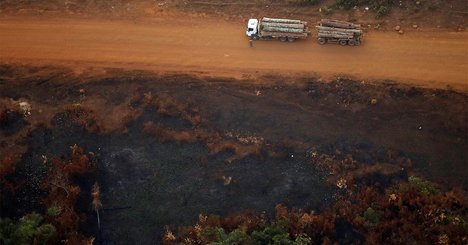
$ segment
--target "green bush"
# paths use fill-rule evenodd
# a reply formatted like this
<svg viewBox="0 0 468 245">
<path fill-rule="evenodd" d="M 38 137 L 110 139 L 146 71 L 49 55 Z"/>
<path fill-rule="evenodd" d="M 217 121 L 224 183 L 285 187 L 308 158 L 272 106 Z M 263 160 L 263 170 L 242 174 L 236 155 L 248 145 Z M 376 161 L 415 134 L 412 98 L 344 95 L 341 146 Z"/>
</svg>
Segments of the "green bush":
<svg viewBox="0 0 468 245">
<path fill-rule="evenodd" d="M 249 235 L 244 232 L 243 230 L 239 229 L 237 229 L 233 231 L 228 234 L 225 233 L 224 229 L 220 228 L 212 228 L 210 229 L 205 229 L 204 236 L 207 236 L 204 238 L 214 238 L 214 242 L 208 243 L 211 245 L 222 245 L 243 244 L 252 244 L 252 240 Z"/>
<path fill-rule="evenodd" d="M 378 8 L 376 17 L 379 18 L 386 16 L 390 13 L 390 7 L 382 5 Z"/>
<path fill-rule="evenodd" d="M 417 177 L 411 176 L 408 179 L 408 181 L 409 187 L 417 190 L 423 194 L 429 195 L 433 194 L 437 194 L 440 193 L 440 190 L 433 185 L 430 181 L 423 180 Z"/>
<path fill-rule="evenodd" d="M 249 235 L 245 233 L 246 232 L 240 229 L 236 229 L 230 233 L 224 241 L 223 245 L 226 244 L 226 245 L 237 244 L 250 244 L 252 241 Z"/>
<path fill-rule="evenodd" d="M 286 219 L 280 219 L 275 223 L 267 227 L 261 231 L 256 231 L 252 232 L 251 236 L 255 244 L 294 244 L 294 241 L 290 239 L 290 235 L 288 231 L 288 228 L 290 224 L 290 221 Z"/>
<path fill-rule="evenodd" d="M 364 219 L 368 222 L 372 224 L 377 224 L 379 221 L 379 215 L 373 208 L 369 207 L 363 214 Z"/>
<path fill-rule="evenodd" d="M 53 206 L 47 209 L 47 215 L 53 217 L 60 215 L 61 211 L 61 208 L 56 206 Z"/>
<path fill-rule="evenodd" d="M 210 227 L 206 228 L 201 232 L 202 240 L 205 241 L 210 241 L 209 245 L 223 245 L 242 244 L 249 245 L 247 244 L 258 245 L 268 244 L 277 245 L 306 245 L 311 243 L 312 239 L 304 233 L 294 238 L 289 233 L 289 229 L 290 221 L 286 219 L 280 219 L 280 220 L 266 227 L 262 230 L 254 231 L 249 235 L 243 229 L 237 229 L 227 234 L 224 229 L 217 227 Z"/>
<path fill-rule="evenodd" d="M 227 236 L 223 228 L 215 227 L 207 227 L 209 228 L 204 229 L 201 235 L 208 241 L 221 242 L 226 239 Z"/>
<path fill-rule="evenodd" d="M 32 244 L 33 239 L 38 244 L 45 244 L 56 236 L 56 230 L 54 226 L 50 224 L 41 224 L 43 219 L 41 215 L 36 213 L 32 213 L 23 217 L 17 222 L 15 222 L 7 218 L 0 218 L 0 244 L 5 245 L 25 245 Z"/>
<path fill-rule="evenodd" d="M 295 245 L 306 245 L 311 244 L 312 240 L 309 236 L 305 234 L 300 234 L 302 235 L 297 236 L 295 240 Z"/>
<path fill-rule="evenodd" d="M 341 8 L 350 9 L 354 7 L 359 5 L 361 1 L 357 0 L 336 0 L 336 5 Z"/>
<path fill-rule="evenodd" d="M 36 236 L 38 237 L 39 243 L 45 244 L 52 239 L 56 234 L 56 229 L 53 225 L 49 224 L 43 224 L 36 229 Z"/>
<path fill-rule="evenodd" d="M 346 9 L 350 9 L 356 6 L 367 6 L 377 12 L 377 17 L 382 17 L 389 14 L 391 9 L 398 1 L 394 0 L 336 0 L 336 2 L 335 3 L 337 7 Z"/>
</svg>

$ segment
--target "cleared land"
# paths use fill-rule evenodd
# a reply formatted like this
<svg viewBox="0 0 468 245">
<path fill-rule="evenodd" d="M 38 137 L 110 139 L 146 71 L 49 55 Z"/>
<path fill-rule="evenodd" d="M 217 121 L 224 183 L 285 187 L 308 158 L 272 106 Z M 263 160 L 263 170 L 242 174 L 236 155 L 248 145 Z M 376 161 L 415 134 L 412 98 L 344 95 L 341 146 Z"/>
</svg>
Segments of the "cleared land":
<svg viewBox="0 0 468 245">
<path fill-rule="evenodd" d="M 365 35 L 364 44 L 359 47 L 342 47 L 338 45 L 318 45 L 314 37 L 307 40 L 291 44 L 272 41 L 255 42 L 254 48 L 250 48 L 244 33 L 244 22 L 233 23 L 207 18 L 174 16 L 162 19 L 154 19 L 139 23 L 115 21 L 28 17 L 14 18 L 2 18 L 0 25 L 0 62 L 12 62 L 10 61 L 45 64 L 63 64 L 76 67 L 80 65 L 89 66 L 120 67 L 164 71 L 193 72 L 208 72 L 238 76 L 239 74 L 258 72 L 263 73 L 274 72 L 286 74 L 297 73 L 313 73 L 326 77 L 337 74 L 346 74 L 362 79 L 392 79 L 427 87 L 444 88 L 448 85 L 465 91 L 467 87 L 468 53 L 468 34 L 464 32 L 413 32 L 402 35 L 391 32 L 371 32 Z"/>
</svg>

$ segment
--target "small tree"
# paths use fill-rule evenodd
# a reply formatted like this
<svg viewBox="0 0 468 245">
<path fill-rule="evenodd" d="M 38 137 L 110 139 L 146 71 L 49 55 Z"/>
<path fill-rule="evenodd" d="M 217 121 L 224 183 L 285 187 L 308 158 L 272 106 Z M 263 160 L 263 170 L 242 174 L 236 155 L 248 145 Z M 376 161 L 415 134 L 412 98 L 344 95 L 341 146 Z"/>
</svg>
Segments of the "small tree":
<svg viewBox="0 0 468 245">
<path fill-rule="evenodd" d="M 19 221 L 15 222 L 7 218 L 5 219 L 0 218 L 0 244 L 9 245 L 15 245 L 38 244 L 47 244 L 57 235 L 56 229 L 53 225 L 49 224 L 41 224 L 44 218 L 39 214 L 33 213 L 22 217 Z"/>
<path fill-rule="evenodd" d="M 93 186 L 91 194 L 92 196 L 92 204 L 97 216 L 98 227 L 100 230 L 100 220 L 99 209 L 103 208 L 102 207 L 102 205 L 100 195 L 100 188 L 98 183 L 96 182 Z"/>
</svg>

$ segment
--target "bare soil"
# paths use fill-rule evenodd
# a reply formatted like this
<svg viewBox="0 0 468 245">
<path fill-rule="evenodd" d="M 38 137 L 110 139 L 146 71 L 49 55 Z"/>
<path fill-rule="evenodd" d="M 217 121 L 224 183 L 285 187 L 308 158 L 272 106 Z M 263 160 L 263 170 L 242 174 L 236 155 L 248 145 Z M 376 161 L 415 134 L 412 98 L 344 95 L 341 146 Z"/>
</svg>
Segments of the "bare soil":
<svg viewBox="0 0 468 245">
<path fill-rule="evenodd" d="M 466 71 L 468 67 L 466 48 L 468 44 L 467 32 L 415 32 L 401 36 L 393 32 L 372 32 L 366 35 L 364 45 L 357 47 L 344 47 L 337 45 L 318 45 L 312 36 L 309 40 L 293 43 L 267 42 L 255 42 L 254 48 L 250 48 L 243 32 L 244 21 L 231 22 L 215 19 L 199 17 L 174 16 L 148 22 L 130 23 L 125 21 L 85 20 L 73 18 L 15 17 L 3 17 L 0 26 L 0 61 L 27 63 L 39 65 L 48 64 L 61 64 L 77 69 L 90 66 L 130 68 L 160 71 L 194 72 L 192 73 L 209 72 L 215 75 L 241 77 L 245 74 L 256 74 L 280 73 L 284 74 L 307 73 L 328 78 L 338 74 L 344 74 L 362 80 L 391 79 L 426 87 L 444 88 L 448 85 L 458 90 L 466 90 L 467 86 Z"/>
</svg>

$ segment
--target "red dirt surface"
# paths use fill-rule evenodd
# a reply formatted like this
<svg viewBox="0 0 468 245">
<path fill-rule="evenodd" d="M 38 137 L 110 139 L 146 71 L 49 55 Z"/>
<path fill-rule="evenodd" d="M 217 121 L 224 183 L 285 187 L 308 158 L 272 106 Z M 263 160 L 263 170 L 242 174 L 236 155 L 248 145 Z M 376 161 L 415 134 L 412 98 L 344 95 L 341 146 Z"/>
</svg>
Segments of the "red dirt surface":
<svg viewBox="0 0 468 245">
<path fill-rule="evenodd" d="M 426 87 L 444 88 L 449 85 L 456 89 L 466 91 L 468 82 L 467 76 L 468 64 L 468 32 L 431 32 L 415 31 L 399 35 L 393 32 L 371 32 L 366 34 L 363 45 L 359 47 L 342 47 L 338 45 L 318 45 L 313 36 L 307 40 L 294 43 L 266 42 L 254 42 L 254 48 L 250 48 L 244 33 L 244 23 L 240 21 L 229 22 L 217 19 L 192 15 L 168 14 L 162 18 L 140 19 L 136 22 L 122 21 L 114 21 L 72 17 L 67 18 L 40 16 L 0 17 L 0 63 L 13 62 L 39 64 L 58 64 L 70 66 L 74 68 L 94 66 L 127 68 L 160 71 L 169 71 L 225 74 L 238 77 L 248 73 L 269 73 L 273 72 L 283 74 L 312 73 L 325 77 L 337 74 L 349 75 L 361 79 L 392 79 Z"/>
</svg>

